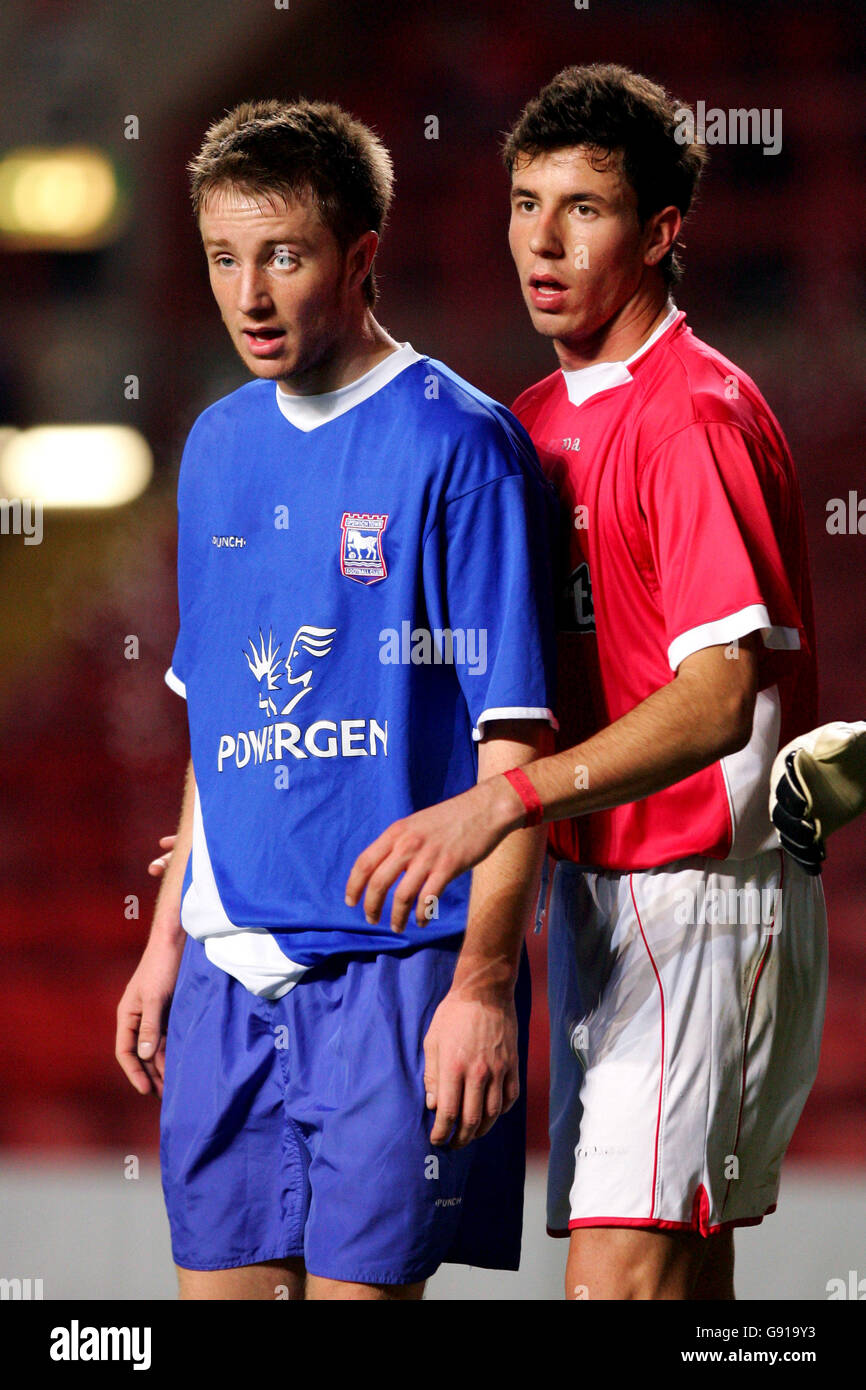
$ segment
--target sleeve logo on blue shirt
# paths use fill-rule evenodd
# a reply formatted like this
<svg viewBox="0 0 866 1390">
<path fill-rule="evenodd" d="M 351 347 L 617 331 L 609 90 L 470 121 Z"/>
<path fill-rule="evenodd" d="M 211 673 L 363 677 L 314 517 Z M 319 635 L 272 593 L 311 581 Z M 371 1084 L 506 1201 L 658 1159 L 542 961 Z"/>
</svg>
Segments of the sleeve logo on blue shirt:
<svg viewBox="0 0 866 1390">
<path fill-rule="evenodd" d="M 369 585 L 386 578 L 388 573 L 382 547 L 382 535 L 387 524 L 389 514 L 344 512 L 341 523 L 341 550 L 340 554 L 341 574 L 357 582 Z"/>
</svg>

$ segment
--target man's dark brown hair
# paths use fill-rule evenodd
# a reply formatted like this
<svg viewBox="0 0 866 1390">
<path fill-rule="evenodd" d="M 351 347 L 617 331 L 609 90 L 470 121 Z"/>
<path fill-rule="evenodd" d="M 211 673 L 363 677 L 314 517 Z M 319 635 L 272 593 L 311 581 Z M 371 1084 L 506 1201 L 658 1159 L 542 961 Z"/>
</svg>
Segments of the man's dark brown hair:
<svg viewBox="0 0 866 1390">
<path fill-rule="evenodd" d="M 676 132 L 690 129 L 684 118 L 691 108 L 671 98 L 661 86 L 619 64 L 594 64 L 563 69 L 525 108 L 504 142 L 503 155 L 510 175 L 519 162 L 554 150 L 583 145 L 594 168 L 604 169 L 612 156 L 620 158 L 622 171 L 636 193 L 638 218 L 642 227 L 653 213 L 673 204 L 686 218 L 707 156 L 704 146 L 687 140 L 677 141 Z M 675 248 L 658 264 L 669 287 L 682 277 L 682 265 Z"/>
<path fill-rule="evenodd" d="M 212 192 L 227 185 L 266 201 L 276 196 L 293 201 L 310 196 L 343 251 L 369 229 L 382 235 L 393 190 L 393 166 L 388 150 L 370 129 L 335 104 L 302 100 L 290 103 L 274 99 L 241 103 L 208 128 L 199 154 L 188 164 L 193 211 L 197 219 Z M 376 284 L 372 268 L 362 286 L 367 304 L 375 304 Z"/>
</svg>

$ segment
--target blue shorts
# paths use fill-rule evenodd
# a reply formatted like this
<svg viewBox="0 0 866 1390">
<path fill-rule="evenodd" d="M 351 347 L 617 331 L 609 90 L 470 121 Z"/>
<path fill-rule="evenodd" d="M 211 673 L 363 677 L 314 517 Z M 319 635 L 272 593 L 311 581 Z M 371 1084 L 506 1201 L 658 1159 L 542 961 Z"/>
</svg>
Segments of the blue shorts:
<svg viewBox="0 0 866 1390">
<path fill-rule="evenodd" d="M 161 1130 L 162 1178 L 176 1264 L 190 1270 L 214 1270 L 301 1256 L 312 1275 L 350 1282 L 400 1285 L 426 1279 L 445 1261 L 512 1270 L 519 1265 L 525 1159 L 525 1101 L 530 979 L 524 952 L 517 992 L 520 1033 L 520 1099 L 483 1138 L 459 1150 L 431 1146 L 432 1113 L 425 1106 L 423 1040 L 436 1008 L 451 985 L 460 938 L 402 953 L 335 958 L 311 971 L 280 1000 L 261 1000 L 208 960 L 202 944 L 190 938 L 185 947 L 169 1019 Z"/>
</svg>

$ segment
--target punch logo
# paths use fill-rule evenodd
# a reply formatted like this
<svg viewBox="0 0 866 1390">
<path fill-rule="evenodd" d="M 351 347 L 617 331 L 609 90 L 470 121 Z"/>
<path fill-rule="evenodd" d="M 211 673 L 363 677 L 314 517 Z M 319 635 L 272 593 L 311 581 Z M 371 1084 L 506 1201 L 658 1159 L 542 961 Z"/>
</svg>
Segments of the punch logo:
<svg viewBox="0 0 866 1390">
<path fill-rule="evenodd" d="M 388 514 L 375 514 L 347 512 L 342 515 L 341 528 L 341 547 L 340 562 L 342 575 L 361 583 L 370 585 L 387 577 L 387 568 L 382 547 L 382 536 L 388 521 Z"/>
<path fill-rule="evenodd" d="M 335 628 L 324 628 L 302 625 L 297 631 L 292 641 L 288 657 L 278 659 L 281 643 L 275 649 L 273 634 L 270 630 L 267 649 L 261 629 L 259 630 L 260 646 L 256 649 L 251 638 L 249 642 L 252 658 L 244 653 L 251 672 L 260 685 L 259 707 L 274 716 L 278 713 L 277 706 L 271 695 L 281 691 L 279 682 L 280 666 L 284 664 L 287 686 L 300 687 L 279 712 L 286 716 L 309 691 L 313 672 L 308 658 L 320 659 L 330 652 Z M 308 667 L 297 674 L 292 674 L 292 664 Z"/>
<path fill-rule="evenodd" d="M 228 535 L 224 536 L 212 535 L 212 544 L 218 548 L 244 548 L 247 542 L 244 537 Z"/>
</svg>

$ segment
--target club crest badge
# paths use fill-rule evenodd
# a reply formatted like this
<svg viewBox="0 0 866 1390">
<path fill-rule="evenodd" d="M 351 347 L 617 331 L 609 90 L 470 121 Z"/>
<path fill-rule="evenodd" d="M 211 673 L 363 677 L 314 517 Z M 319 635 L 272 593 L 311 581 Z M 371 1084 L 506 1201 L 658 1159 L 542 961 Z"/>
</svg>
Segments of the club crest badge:
<svg viewBox="0 0 866 1390">
<path fill-rule="evenodd" d="M 386 578 L 388 573 L 382 545 L 382 538 L 388 519 L 388 514 L 378 514 L 347 512 L 342 515 L 340 564 L 343 575 L 360 583 L 369 585 Z"/>
</svg>

